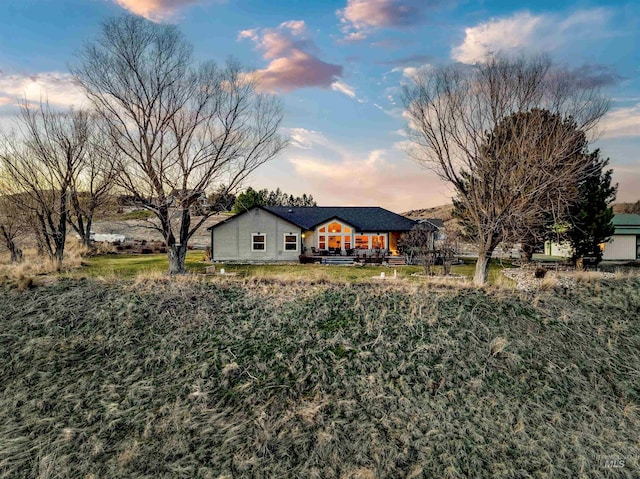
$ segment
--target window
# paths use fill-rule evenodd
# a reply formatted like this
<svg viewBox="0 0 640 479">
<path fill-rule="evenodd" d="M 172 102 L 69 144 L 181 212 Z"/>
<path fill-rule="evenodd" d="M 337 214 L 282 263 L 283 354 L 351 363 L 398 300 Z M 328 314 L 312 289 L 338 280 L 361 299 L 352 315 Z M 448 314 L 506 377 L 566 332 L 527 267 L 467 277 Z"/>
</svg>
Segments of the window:
<svg viewBox="0 0 640 479">
<path fill-rule="evenodd" d="M 252 248 L 251 246 L 252 251 L 265 251 L 266 249 L 266 234 L 262 233 L 254 233 L 250 236 L 252 236 Z"/>
<path fill-rule="evenodd" d="M 284 250 L 287 251 L 297 251 L 298 249 L 298 234 L 288 233 L 290 234 L 284 234 Z"/>
<path fill-rule="evenodd" d="M 355 244 L 356 248 L 361 249 L 368 249 L 369 247 L 369 237 L 367 236 L 361 235 L 357 235 L 355 238 Z"/>
<path fill-rule="evenodd" d="M 328 250 L 335 252 L 349 250 L 352 248 L 353 240 L 353 228 L 346 225 L 337 220 L 333 220 L 323 225 L 319 225 L 317 230 L 318 234 L 317 245 L 320 250 Z"/>
<path fill-rule="evenodd" d="M 341 249 L 342 247 L 342 243 L 341 245 L 342 240 L 342 236 L 328 236 L 328 245 L 330 249 Z"/>
<path fill-rule="evenodd" d="M 379 235 L 381 236 L 376 235 L 372 236 L 371 235 L 372 249 L 384 249 L 385 247 L 385 236 Z"/>
<path fill-rule="evenodd" d="M 328 225 L 329 231 L 329 232 L 334 233 L 342 232 L 342 226 L 341 224 L 336 222 L 333 222 Z"/>
</svg>

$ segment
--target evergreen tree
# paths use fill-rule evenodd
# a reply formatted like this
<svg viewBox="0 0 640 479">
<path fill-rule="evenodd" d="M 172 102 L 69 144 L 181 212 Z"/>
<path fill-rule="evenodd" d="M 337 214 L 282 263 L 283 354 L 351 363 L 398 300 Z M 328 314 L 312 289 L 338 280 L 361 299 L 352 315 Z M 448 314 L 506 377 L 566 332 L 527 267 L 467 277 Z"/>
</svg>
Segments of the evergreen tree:
<svg viewBox="0 0 640 479">
<path fill-rule="evenodd" d="M 601 159 L 599 149 L 589 155 L 593 166 L 591 174 L 579 185 L 581 199 L 570 208 L 570 216 L 572 225 L 568 232 L 568 238 L 574 250 L 573 259 L 589 256 L 596 258 L 596 264 L 602 260 L 602 250 L 600 245 L 613 235 L 614 229 L 612 222 L 614 214 L 611 205 L 615 200 L 617 191 L 617 184 L 612 187 L 612 169 L 605 170 L 609 163 L 609 159 Z"/>
<path fill-rule="evenodd" d="M 215 212 L 227 211 L 231 211 L 235 204 L 236 199 L 236 195 L 228 191 L 228 187 L 225 185 L 221 185 L 212 193 L 208 196 L 207 201 L 209 210 Z"/>
<path fill-rule="evenodd" d="M 266 189 L 258 191 L 250 187 L 248 187 L 245 191 L 239 194 L 236 198 L 233 211 L 237 213 L 248 210 L 256 206 L 262 206 L 266 205 L 268 192 Z"/>
<path fill-rule="evenodd" d="M 238 213 L 249 209 L 255 206 L 274 206 L 299 207 L 318 206 L 312 195 L 303 194 L 299 197 L 284 193 L 278 188 L 274 191 L 270 191 L 266 189 L 257 191 L 250 187 L 242 193 L 237 196 L 234 206 L 234 212 Z"/>
</svg>

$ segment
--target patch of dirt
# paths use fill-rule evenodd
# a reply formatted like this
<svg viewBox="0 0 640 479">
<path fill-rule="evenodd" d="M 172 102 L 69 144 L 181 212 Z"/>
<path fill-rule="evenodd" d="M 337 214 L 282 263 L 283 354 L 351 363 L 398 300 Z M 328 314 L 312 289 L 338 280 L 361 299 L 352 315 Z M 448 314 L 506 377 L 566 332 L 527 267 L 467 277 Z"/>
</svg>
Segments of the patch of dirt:
<svg viewBox="0 0 640 479">
<path fill-rule="evenodd" d="M 606 272 L 554 272 L 548 271 L 544 278 L 535 278 L 535 270 L 531 269 L 513 268 L 503 270 L 504 275 L 516 282 L 516 289 L 526 292 L 533 292 L 542 289 L 558 288 L 561 289 L 575 289 L 579 279 L 611 279 L 615 277 L 614 273 Z"/>
</svg>

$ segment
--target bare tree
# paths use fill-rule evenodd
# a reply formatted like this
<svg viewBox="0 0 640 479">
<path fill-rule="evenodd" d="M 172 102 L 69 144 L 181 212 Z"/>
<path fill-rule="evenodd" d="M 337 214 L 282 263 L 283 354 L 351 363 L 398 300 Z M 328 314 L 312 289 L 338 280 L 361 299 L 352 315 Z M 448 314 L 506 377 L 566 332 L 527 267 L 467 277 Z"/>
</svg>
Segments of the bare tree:
<svg viewBox="0 0 640 479">
<path fill-rule="evenodd" d="M 432 274 L 431 268 L 435 261 L 436 256 L 435 247 L 435 228 L 427 223 L 418 223 L 409 231 L 401 236 L 399 243 L 399 247 L 404 253 L 408 264 L 416 264 L 419 260 L 425 270 L 425 274 L 430 275 Z"/>
<path fill-rule="evenodd" d="M 11 136 L 6 135 L 0 159 L 3 167 L 7 183 L 14 189 L 13 193 L 19 207 L 33 218 L 43 247 L 50 258 L 56 262 L 57 270 L 61 268 L 67 234 L 67 224 L 69 220 L 69 204 L 74 191 L 74 186 L 81 171 L 88 152 L 91 133 L 91 124 L 89 114 L 83 111 L 53 112 L 46 103 L 34 108 L 25 101 L 20 108 L 17 133 Z"/>
<path fill-rule="evenodd" d="M 99 37 L 83 50 L 73 74 L 107 125 L 112 140 L 123 156 L 119 184 L 157 217 L 157 227 L 166 242 L 170 274 L 183 273 L 188 241 L 212 212 L 207 213 L 192 224 L 191 206 L 200 201 L 209 189 L 224 184 L 228 192 L 235 191 L 240 183 L 258 167 L 274 157 L 286 143 L 277 133 L 282 117 L 282 104 L 274 97 L 258 93 L 254 76 L 243 71 L 237 63 L 230 61 L 223 68 L 211 63 L 195 64 L 191 47 L 174 26 L 154 24 L 138 17 L 126 16 L 106 22 Z"/>
<path fill-rule="evenodd" d="M 111 204 L 112 200 L 111 194 L 114 188 L 120 162 L 119 150 L 115 149 L 104 129 L 100 127 L 98 119 L 92 116 L 88 119 L 93 123 L 89 125 L 89 141 L 86 147 L 85 154 L 77 175 L 73 175 L 68 218 L 69 223 L 87 248 L 92 248 L 91 231 L 94 217 L 96 213 Z"/>
<path fill-rule="evenodd" d="M 18 240 L 25 235 L 28 229 L 28 223 L 27 218 L 19 206 L 19 201 L 11 194 L 5 183 L 2 172 L 0 172 L 0 243 L 10 252 L 10 262 L 17 263 L 22 261 L 23 253 L 18 244 Z"/>
<path fill-rule="evenodd" d="M 609 102 L 601 97 L 596 89 L 574 79 L 567 72 L 555 67 L 546 56 L 513 58 L 489 57 L 486 62 L 472 67 L 457 65 L 439 67 L 415 77 L 413 85 L 405 89 L 405 101 L 413 143 L 410 153 L 415 160 L 434 171 L 445 181 L 451 184 L 455 192 L 455 201 L 461 212 L 463 222 L 479 252 L 474 281 L 478 286 L 487 281 L 489 261 L 497 245 L 502 241 L 522 236 L 536 224 L 543 211 L 559 205 L 565 207 L 576 193 L 575 186 L 586 167 L 581 154 L 584 135 L 592 130 L 608 108 Z"/>
<path fill-rule="evenodd" d="M 441 262 L 443 266 L 443 274 L 446 276 L 450 274 L 452 265 L 459 252 L 457 232 L 455 228 L 451 226 L 447 226 L 440 229 L 438 233 L 438 236 L 434 244 L 434 248 L 437 258 L 437 262 Z"/>
</svg>

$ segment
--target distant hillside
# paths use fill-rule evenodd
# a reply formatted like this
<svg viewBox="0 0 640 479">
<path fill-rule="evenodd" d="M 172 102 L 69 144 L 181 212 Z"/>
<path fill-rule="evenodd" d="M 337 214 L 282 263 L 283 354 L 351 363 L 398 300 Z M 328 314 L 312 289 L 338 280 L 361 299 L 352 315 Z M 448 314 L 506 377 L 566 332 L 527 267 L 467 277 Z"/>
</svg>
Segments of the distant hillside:
<svg viewBox="0 0 640 479">
<path fill-rule="evenodd" d="M 613 206 L 614 213 L 618 214 L 621 213 L 629 213 L 640 214 L 640 200 L 633 203 L 615 203 Z"/>
<path fill-rule="evenodd" d="M 446 222 L 452 219 L 453 209 L 453 204 L 447 204 L 445 205 L 441 205 L 436 207 L 412 210 L 402 213 L 403 216 L 414 219 L 439 218 Z M 640 200 L 634 203 L 617 203 L 613 204 L 613 209 L 615 214 L 624 213 L 631 213 L 640 214 Z"/>
<path fill-rule="evenodd" d="M 422 209 L 418 209 L 412 210 L 402 213 L 402 215 L 411 219 L 418 219 L 437 218 L 441 219 L 446 222 L 452 219 L 453 208 L 453 204 L 448 204 L 435 207 Z"/>
</svg>

